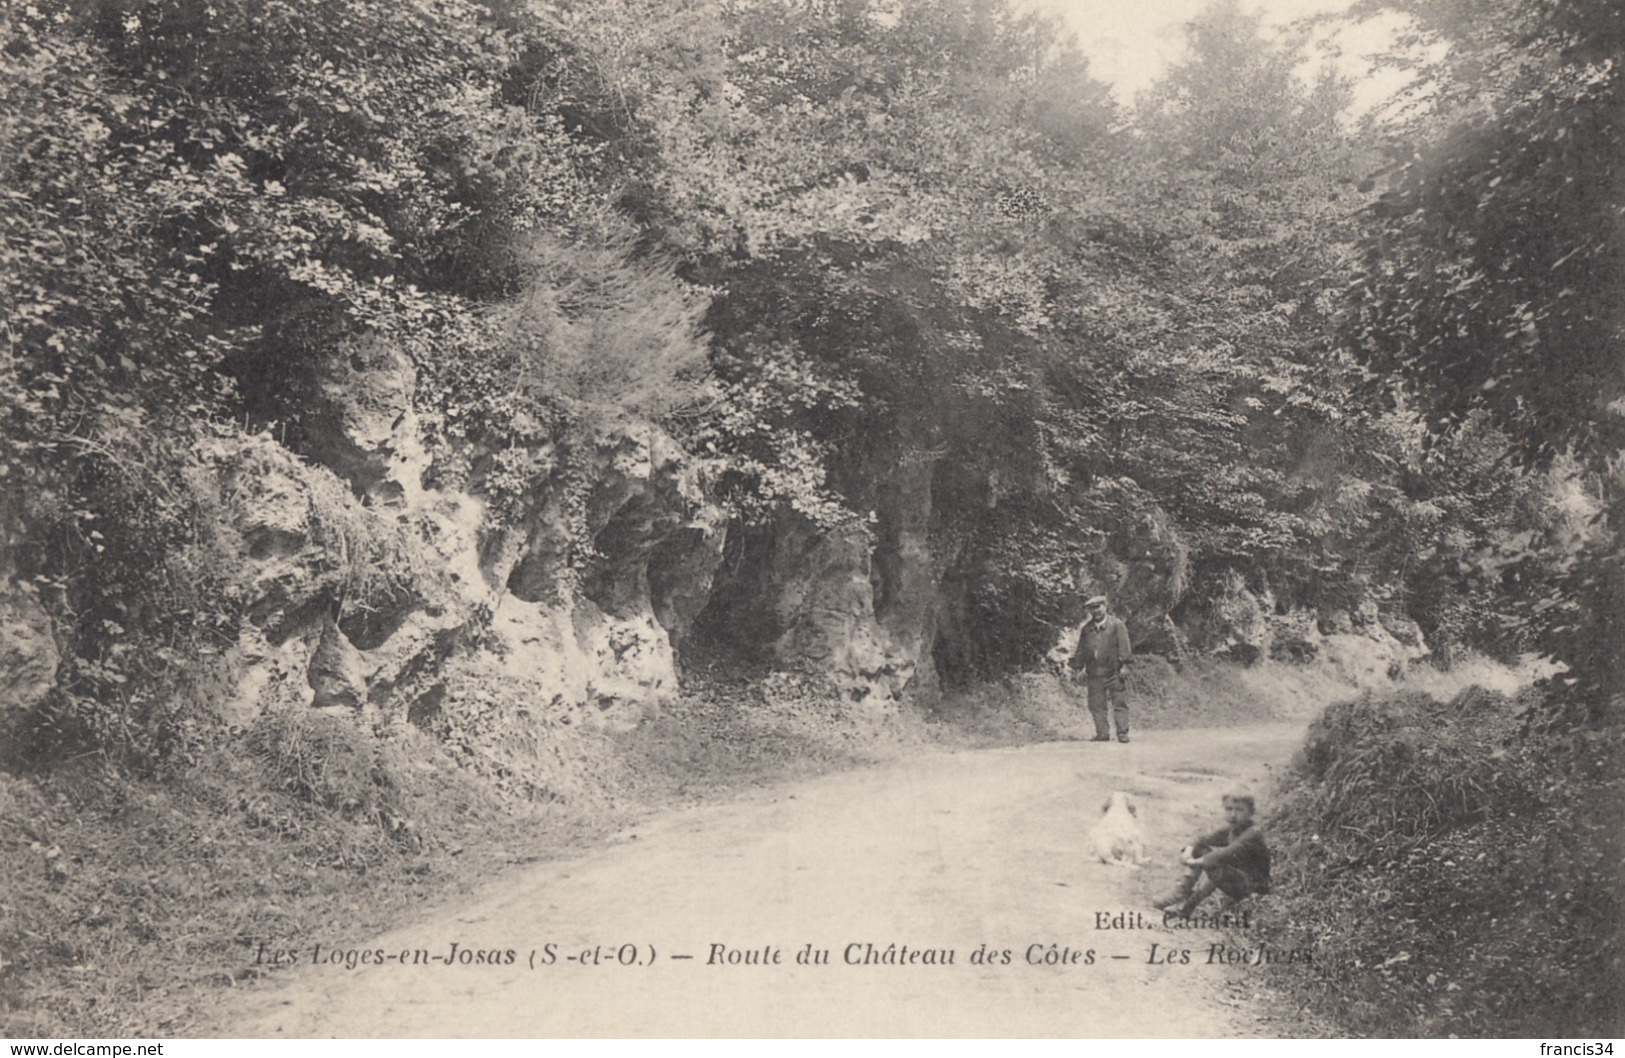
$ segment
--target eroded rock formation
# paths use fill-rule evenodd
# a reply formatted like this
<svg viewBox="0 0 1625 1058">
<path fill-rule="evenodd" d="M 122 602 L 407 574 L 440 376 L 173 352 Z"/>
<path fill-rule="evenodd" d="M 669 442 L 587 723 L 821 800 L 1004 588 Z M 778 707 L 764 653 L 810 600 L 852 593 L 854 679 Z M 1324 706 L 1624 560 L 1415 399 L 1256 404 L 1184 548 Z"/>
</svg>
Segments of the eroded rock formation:
<svg viewBox="0 0 1625 1058">
<path fill-rule="evenodd" d="M 896 456 L 871 469 L 870 517 L 825 529 L 789 513 L 735 541 L 728 577 L 719 576 L 729 541 L 726 513 L 709 498 L 696 462 L 660 427 L 631 417 L 604 418 L 517 449 L 446 451 L 419 416 L 416 372 L 403 354 L 380 341 L 347 348 L 317 380 L 295 453 L 270 436 L 216 435 L 198 448 L 201 479 L 221 517 L 214 543 L 230 555 L 239 632 L 224 661 L 235 689 L 214 706 L 227 722 L 246 725 L 273 708 L 319 709 L 377 724 L 406 721 L 441 734 L 503 774 L 501 739 L 532 739 L 502 724 L 607 729 L 628 727 L 678 690 L 681 651 L 697 629 L 727 629 L 734 646 L 779 669 L 818 678 L 877 715 L 936 695 L 940 668 L 951 679 L 971 678 L 981 669 L 943 661 L 977 635 L 959 547 L 936 536 L 935 458 Z M 1141 649 L 1175 656 L 1194 649 L 1238 660 L 1327 661 L 1356 680 L 1398 674 L 1428 651 L 1418 626 L 1369 602 L 1335 614 L 1294 611 L 1232 572 L 1194 614 L 1177 612 L 1190 593 L 1189 553 L 1167 513 L 1147 504 L 1133 520 L 1108 528 L 1069 577 L 1078 593 L 1109 592 Z M 30 588 L 7 577 L 0 595 L 0 711 L 33 708 L 50 693 L 59 663 L 49 618 Z M 1063 663 L 1077 634 L 1063 629 L 1050 662 Z M 533 793 L 554 781 L 531 777 Z"/>
<path fill-rule="evenodd" d="M 720 511 L 707 501 L 693 461 L 657 426 L 629 419 L 606 422 L 568 441 L 575 493 L 549 477 L 566 455 L 560 445 L 539 445 L 528 461 L 536 488 L 517 516 L 496 510 L 475 479 L 459 490 L 429 485 L 432 457 L 419 432 L 411 367 L 397 351 L 373 343 L 333 364 L 307 426 L 306 461 L 296 460 L 265 439 L 221 445 L 211 453 L 244 562 L 245 620 L 234 660 L 240 678 L 235 713 L 245 718 L 279 698 L 326 709 L 381 712 L 429 725 L 442 713 L 448 692 L 444 671 L 454 658 L 465 676 L 524 687 L 524 707 L 554 722 L 624 726 L 678 687 L 672 634 L 681 635 L 702 605 L 721 552 L 724 524 Z"/>
<path fill-rule="evenodd" d="M 0 577 L 0 718 L 10 712 L 32 708 L 45 698 L 53 687 L 60 659 L 53 636 L 51 623 L 32 586 Z"/>
</svg>

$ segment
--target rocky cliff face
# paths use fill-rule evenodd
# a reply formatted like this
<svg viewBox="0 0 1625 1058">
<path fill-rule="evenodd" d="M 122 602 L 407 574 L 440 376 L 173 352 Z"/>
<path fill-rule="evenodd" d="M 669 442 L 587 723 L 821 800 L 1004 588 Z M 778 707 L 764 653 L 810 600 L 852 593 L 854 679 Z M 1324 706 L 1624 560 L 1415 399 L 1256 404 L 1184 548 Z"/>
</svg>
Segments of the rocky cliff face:
<svg viewBox="0 0 1625 1058">
<path fill-rule="evenodd" d="M 270 437 L 219 433 L 199 446 L 199 479 L 220 519 L 212 546 L 229 554 L 238 632 L 223 661 L 231 690 L 214 706 L 228 723 L 247 725 L 274 708 L 317 709 L 380 725 L 405 721 L 436 732 L 504 775 L 513 744 L 545 757 L 549 729 L 612 730 L 634 724 L 679 688 L 679 654 L 701 618 L 743 633 L 775 668 L 818 676 L 850 703 L 880 714 L 936 694 L 941 651 L 966 640 L 963 587 L 945 581 L 957 553 L 933 534 L 933 464 L 901 458 L 876 471 L 870 519 L 824 530 L 788 514 L 759 534 L 747 571 L 717 592 L 727 537 L 726 514 L 708 498 L 697 464 L 661 428 L 629 417 L 605 419 L 522 450 L 446 452 L 427 442 L 412 364 L 383 343 L 364 343 L 337 358 L 316 382 L 297 455 Z M 1093 561 L 1075 572 L 1078 591 L 1109 590 L 1142 648 L 1167 654 L 1193 647 L 1242 661 L 1329 659 L 1358 679 L 1399 672 L 1428 652 L 1416 625 L 1367 603 L 1343 614 L 1280 613 L 1275 599 L 1232 576 L 1201 612 L 1177 628 L 1169 615 L 1188 593 L 1188 555 L 1168 518 L 1154 508 L 1137 524 L 1117 527 Z M 59 662 L 51 621 L 34 592 L 7 573 L 0 584 L 0 713 L 32 708 L 51 693 Z M 1051 660 L 1064 659 L 1077 632 L 1064 632 Z M 504 468 L 508 490 L 496 489 L 493 468 Z M 458 474 L 435 465 L 448 456 L 458 461 Z M 542 775 L 526 779 L 533 791 L 549 786 Z"/>
<path fill-rule="evenodd" d="M 900 462 L 885 476 L 871 520 L 822 530 L 795 516 L 783 516 L 773 525 L 766 555 L 741 587 L 770 629 L 764 649 L 775 666 L 823 678 L 847 700 L 881 710 L 937 693 L 937 671 L 932 656 L 943 595 L 944 556 L 930 538 L 932 464 Z"/>
<path fill-rule="evenodd" d="M 1417 624 L 1402 615 L 1382 611 L 1375 600 L 1365 598 L 1350 608 L 1324 611 L 1283 609 L 1269 590 L 1253 591 L 1233 573 L 1196 627 L 1203 647 L 1211 652 L 1250 664 L 1263 659 L 1300 663 L 1321 659 L 1355 683 L 1367 683 L 1380 677 L 1398 678 L 1412 665 L 1427 658 L 1431 652 Z"/>
<path fill-rule="evenodd" d="M 554 723 L 625 727 L 678 686 L 673 646 L 702 604 L 721 553 L 724 523 L 719 510 L 707 501 L 693 464 L 659 428 L 632 419 L 603 423 L 572 442 L 573 467 L 586 488 L 568 497 L 539 475 L 539 489 L 517 518 L 500 516 L 475 482 L 462 489 L 435 487 L 414 401 L 414 374 L 403 356 L 375 345 L 335 364 L 322 382 L 302 462 L 263 439 L 221 443 L 210 455 L 244 562 L 245 620 L 233 660 L 240 690 L 229 710 L 244 720 L 278 700 L 433 725 L 444 722 L 450 684 L 509 686 L 532 714 Z M 586 535 L 591 560 L 572 569 L 565 542 Z M 531 464 L 545 469 L 560 458 L 559 451 L 537 450 Z"/>
</svg>

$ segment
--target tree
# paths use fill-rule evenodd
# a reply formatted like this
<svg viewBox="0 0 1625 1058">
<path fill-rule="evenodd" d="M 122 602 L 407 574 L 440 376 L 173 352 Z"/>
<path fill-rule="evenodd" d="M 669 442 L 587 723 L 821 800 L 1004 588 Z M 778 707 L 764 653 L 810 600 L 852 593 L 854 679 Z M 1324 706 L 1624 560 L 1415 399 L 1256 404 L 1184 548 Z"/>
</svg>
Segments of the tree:
<svg viewBox="0 0 1625 1058">
<path fill-rule="evenodd" d="M 932 513 L 936 545 L 950 555 L 979 514 L 998 499 L 1042 481 L 1043 364 L 1062 355 L 1050 316 L 1054 288 L 1069 265 L 1048 221 L 1101 180 L 1113 111 L 1104 87 L 1086 78 L 1082 57 L 1055 38 L 1053 27 L 998 0 L 911 0 L 905 4 L 776 2 L 689 4 L 673 24 L 661 4 L 607 3 L 582 25 L 661 147 L 655 173 L 667 243 L 688 256 L 687 275 L 720 292 L 707 322 L 713 337 L 712 365 L 723 400 L 686 434 L 695 450 L 715 454 L 724 492 L 745 519 L 761 524 L 790 514 L 826 526 L 875 518 L 876 540 L 886 537 L 897 474 L 925 475 L 940 492 Z"/>
<path fill-rule="evenodd" d="M 1346 267 L 1355 235 L 1352 215 L 1361 200 L 1352 187 L 1357 146 L 1344 122 L 1349 86 L 1327 71 L 1308 79 L 1302 40 L 1271 37 L 1260 19 L 1231 1 L 1212 4 L 1187 26 L 1188 55 L 1142 96 L 1134 114 L 1134 149 L 1118 190 L 1131 203 L 1142 246 L 1132 280 L 1081 321 L 1090 342 L 1114 350 L 1120 376 L 1106 422 L 1111 473 L 1130 477 L 1159 499 L 1185 536 L 1198 577 L 1220 580 L 1232 570 L 1292 605 L 1347 605 L 1383 582 L 1382 557 L 1357 540 L 1353 523 L 1377 512 L 1347 510 L 1350 484 L 1389 473 L 1350 457 L 1364 444 L 1357 436 L 1363 408 L 1351 399 L 1353 372 L 1328 346 L 1330 292 Z"/>
<path fill-rule="evenodd" d="M 1411 388 L 1437 434 L 1449 434 L 1481 410 L 1511 437 L 1510 459 L 1541 467 L 1572 451 L 1601 499 L 1602 514 L 1587 542 L 1502 556 L 1509 605 L 1546 651 L 1569 666 L 1556 715 L 1566 721 L 1620 712 L 1625 694 L 1621 617 L 1625 610 L 1625 569 L 1617 536 L 1625 520 L 1625 488 L 1620 469 L 1625 443 L 1625 310 L 1617 294 L 1625 281 L 1625 75 L 1625 12 L 1609 0 L 1418 3 L 1368 4 L 1413 16 L 1420 42 L 1445 46 L 1442 58 L 1416 63 L 1416 98 L 1391 146 L 1363 239 L 1364 266 L 1352 285 L 1344 335 L 1357 356 Z"/>
</svg>

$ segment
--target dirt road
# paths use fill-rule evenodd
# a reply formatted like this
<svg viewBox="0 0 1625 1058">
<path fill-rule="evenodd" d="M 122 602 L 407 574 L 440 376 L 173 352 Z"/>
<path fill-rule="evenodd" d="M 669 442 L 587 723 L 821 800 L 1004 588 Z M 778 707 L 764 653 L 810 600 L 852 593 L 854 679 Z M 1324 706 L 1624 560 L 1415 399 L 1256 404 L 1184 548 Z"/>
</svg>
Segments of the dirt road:
<svg viewBox="0 0 1625 1058">
<path fill-rule="evenodd" d="M 1302 734 L 1297 725 L 1147 732 L 1128 745 L 1076 742 L 943 754 L 762 792 L 741 802 L 668 814 L 598 851 L 506 878 L 478 904 L 410 925 L 385 937 L 289 937 L 301 964 L 268 983 L 218 1030 L 226 1035 L 311 1037 L 834 1036 L 1233 1036 L 1260 1032 L 1252 1013 L 1225 988 L 1226 971 L 1205 962 L 1214 931 L 1165 928 L 1148 901 L 1176 878 L 1172 853 L 1198 829 L 1215 824 L 1222 789 L 1239 782 L 1262 788 L 1268 767 L 1285 763 Z M 1137 873 L 1091 862 L 1084 837 L 1106 794 L 1116 788 L 1133 794 L 1155 862 Z M 1192 949 L 1191 965 L 1153 964 L 1155 951 Z M 1096 928 L 1119 914 L 1144 914 L 1145 929 Z M 827 964 L 797 961 L 809 945 Z M 998 954 L 993 965 L 973 957 L 983 947 Z"/>
</svg>

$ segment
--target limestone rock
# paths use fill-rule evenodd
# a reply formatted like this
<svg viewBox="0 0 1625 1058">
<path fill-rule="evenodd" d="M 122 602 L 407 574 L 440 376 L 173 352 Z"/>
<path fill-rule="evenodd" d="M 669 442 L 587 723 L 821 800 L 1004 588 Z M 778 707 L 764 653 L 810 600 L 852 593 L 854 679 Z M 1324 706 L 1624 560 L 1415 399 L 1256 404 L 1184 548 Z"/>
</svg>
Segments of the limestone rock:
<svg viewBox="0 0 1625 1058">
<path fill-rule="evenodd" d="M 595 557 L 580 578 L 580 595 L 573 600 L 563 588 L 570 568 L 566 548 L 574 527 L 562 496 L 541 495 L 522 524 L 487 536 L 482 553 L 486 583 L 500 585 L 491 624 L 499 647 L 498 669 L 506 679 L 528 679 L 549 693 L 548 713 L 570 722 L 618 728 L 633 724 L 645 708 L 675 693 L 678 681 L 671 631 L 681 633 L 708 598 L 711 578 L 721 558 L 723 515 L 706 497 L 695 467 L 665 433 L 648 423 L 624 421 L 599 427 L 577 454 L 591 487 L 584 502 L 586 529 L 592 536 Z"/>
<path fill-rule="evenodd" d="M 221 718 L 230 724 L 247 725 L 275 702 L 308 706 L 311 693 L 306 675 L 312 643 L 296 637 L 287 638 L 273 644 L 259 627 L 249 623 L 240 630 L 236 643 L 225 653 L 225 665 L 234 682 L 234 694 L 219 701 Z"/>
<path fill-rule="evenodd" d="M 1380 624 L 1385 631 L 1410 652 L 1412 660 L 1418 660 L 1431 654 L 1423 633 L 1418 623 L 1405 616 L 1383 611 L 1379 617 Z"/>
<path fill-rule="evenodd" d="M 308 488 L 296 474 L 291 461 L 259 458 L 251 446 L 245 445 L 234 451 L 219 450 L 213 453 L 224 472 L 223 489 L 232 523 L 244 545 L 243 560 L 249 598 L 245 609 L 251 622 L 267 631 L 272 640 L 286 639 L 315 618 L 310 611 L 334 585 L 327 584 L 315 546 Z"/>
<path fill-rule="evenodd" d="M 871 557 L 872 612 L 883 634 L 883 643 L 888 654 L 888 675 L 901 679 L 901 685 L 885 688 L 894 698 L 906 693 L 917 699 L 930 699 L 938 693 L 936 665 L 932 656 L 943 602 L 943 580 L 950 556 L 934 550 L 931 539 L 933 463 L 927 459 L 903 460 L 886 477 L 884 487 L 876 499 L 876 536 Z"/>
<path fill-rule="evenodd" d="M 779 627 L 784 629 L 772 647 L 774 656 L 789 667 L 823 675 L 855 701 L 879 692 L 884 696 L 895 696 L 913 675 L 913 659 L 892 659 L 884 634 L 875 617 L 869 534 L 860 526 L 849 526 L 819 535 L 808 528 L 787 530 L 779 539 L 780 589 L 775 601 Z"/>
<path fill-rule="evenodd" d="M 553 721 L 617 729 L 629 728 L 642 716 L 646 707 L 676 693 L 675 665 L 668 638 L 649 613 L 628 617 L 608 616 L 588 601 L 572 609 L 533 603 L 507 595 L 491 617 L 495 650 L 485 663 L 489 670 L 507 680 L 524 682 L 545 692 L 546 700 L 528 705 Z"/>
<path fill-rule="evenodd" d="M 49 617 L 39 602 L 33 586 L 7 581 L 0 584 L 0 717 L 10 711 L 28 709 L 42 701 L 53 689 L 60 658 L 55 642 Z"/>
<path fill-rule="evenodd" d="M 1383 641 L 1362 634 L 1337 633 L 1323 637 L 1322 654 L 1342 679 L 1357 686 L 1371 686 L 1403 677 L 1405 668 L 1405 655 L 1398 643 L 1390 637 Z"/>
<path fill-rule="evenodd" d="M 331 619 L 324 623 L 309 663 L 307 679 L 315 694 L 310 705 L 314 708 L 341 707 L 358 710 L 367 700 L 367 682 L 365 668 L 360 653 Z"/>
<path fill-rule="evenodd" d="M 1200 643 L 1209 652 L 1250 665 L 1269 655 L 1272 640 L 1271 617 L 1274 611 L 1274 600 L 1266 593 L 1259 595 L 1250 590 L 1239 574 L 1231 571 L 1226 574 L 1225 583 L 1201 622 Z"/>
<path fill-rule="evenodd" d="M 1303 663 L 1313 660 L 1320 654 L 1323 638 L 1319 625 L 1318 616 L 1313 611 L 1295 610 L 1285 614 L 1273 614 L 1269 616 L 1270 634 L 1269 656 L 1274 660 L 1292 663 Z"/>
<path fill-rule="evenodd" d="M 654 615 L 667 634 L 674 648 L 679 648 L 695 620 L 709 602 L 715 575 L 722 562 L 726 535 L 726 523 L 719 510 L 710 507 L 703 514 L 671 533 L 650 552 L 647 577 Z"/>
<path fill-rule="evenodd" d="M 1331 610 L 1322 612 L 1318 615 L 1317 624 L 1320 631 L 1323 635 L 1356 635 L 1360 632 L 1356 626 L 1353 615 L 1349 610 Z"/>
<path fill-rule="evenodd" d="M 1350 623 L 1354 632 L 1358 634 L 1370 634 L 1385 635 L 1381 621 L 1380 607 L 1376 601 L 1368 597 L 1362 600 L 1354 607 L 1349 610 Z"/>
<path fill-rule="evenodd" d="M 561 719 L 566 712 L 574 714 L 570 719 L 581 718 L 588 701 L 588 687 L 592 676 L 588 659 L 576 639 L 575 629 L 568 611 L 508 595 L 501 599 L 491 616 L 491 634 L 495 649 L 488 663 L 499 673 L 510 678 L 527 680 L 546 690 L 550 700 L 534 705 Z"/>
<path fill-rule="evenodd" d="M 1070 662 L 1076 651 L 1084 622 L 1080 620 L 1061 628 L 1045 658 L 1045 665 L 1052 672 L 1064 674 L 1070 671 Z"/>
<path fill-rule="evenodd" d="M 608 727 L 625 727 L 635 723 L 645 706 L 656 703 L 677 692 L 675 659 L 668 635 L 648 611 L 621 617 L 593 614 L 590 604 L 578 607 L 574 615 L 578 643 L 588 663 L 587 702 Z"/>
<path fill-rule="evenodd" d="M 307 426 L 304 462 L 267 437 L 217 441 L 207 454 L 218 471 L 226 526 L 241 541 L 241 595 L 247 620 L 229 661 L 237 675 L 237 693 L 221 710 L 243 720 L 272 705 L 302 702 L 316 708 L 408 718 L 448 732 L 458 706 L 446 671 L 473 673 L 526 697 L 509 705 L 558 722 L 622 728 L 677 690 L 674 643 L 706 602 L 721 555 L 726 519 L 709 500 L 694 461 L 658 426 L 628 417 L 599 423 L 584 437 L 538 443 L 515 454 L 533 491 L 516 503 L 479 494 L 482 466 L 496 465 L 492 453 L 466 455 L 474 480 L 465 473 L 432 476 L 415 417 L 416 369 L 400 351 L 377 339 L 354 343 L 324 368 Z M 592 559 L 581 568 L 584 542 Z"/>
<path fill-rule="evenodd" d="M 848 699 L 882 710 L 908 696 L 927 699 L 936 693 L 937 671 L 933 652 L 945 606 L 944 576 L 951 556 L 934 551 L 930 537 L 932 463 L 900 461 L 889 473 L 877 496 L 873 528 L 852 523 L 825 532 L 798 520 L 784 519 L 776 526 L 772 567 L 764 590 L 771 599 L 774 625 L 780 631 L 771 645 L 772 656 L 784 667 L 822 678 Z"/>
<path fill-rule="evenodd" d="M 423 471 L 428 466 L 415 411 L 416 369 L 404 352 L 379 336 L 365 336 L 326 361 L 318 382 L 318 397 L 304 415 L 307 455 L 348 482 L 357 496 L 374 506 L 413 508 L 421 501 Z"/>
</svg>

